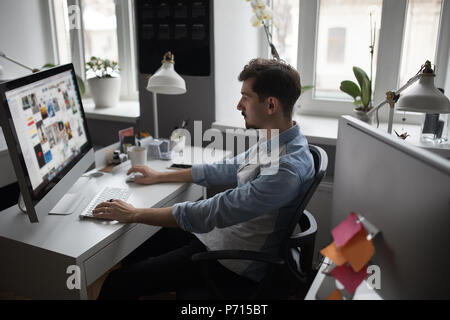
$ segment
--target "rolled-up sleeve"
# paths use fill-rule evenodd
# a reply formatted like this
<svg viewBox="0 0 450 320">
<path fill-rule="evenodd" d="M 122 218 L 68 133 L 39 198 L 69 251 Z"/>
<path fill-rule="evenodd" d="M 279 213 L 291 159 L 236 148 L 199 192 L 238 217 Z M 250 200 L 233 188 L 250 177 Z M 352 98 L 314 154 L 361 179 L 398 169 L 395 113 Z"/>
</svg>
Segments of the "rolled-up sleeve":
<svg viewBox="0 0 450 320">
<path fill-rule="evenodd" d="M 224 161 L 211 164 L 194 164 L 191 169 L 191 173 L 194 183 L 204 186 L 222 185 L 236 183 L 237 181 L 237 171 L 240 165 L 245 159 L 247 152 L 239 155 L 233 158 Z"/>
<path fill-rule="evenodd" d="M 218 194 L 211 198 L 195 202 L 185 202 L 177 204 L 173 206 L 172 213 L 180 228 L 190 232 L 201 233 L 205 233 L 211 231 L 214 227 L 223 228 L 252 219 L 256 217 L 284 206 L 298 196 L 300 188 L 301 180 L 296 171 L 289 163 L 280 164 L 280 168 L 275 175 L 260 175 L 255 179 L 236 188 Z"/>
</svg>

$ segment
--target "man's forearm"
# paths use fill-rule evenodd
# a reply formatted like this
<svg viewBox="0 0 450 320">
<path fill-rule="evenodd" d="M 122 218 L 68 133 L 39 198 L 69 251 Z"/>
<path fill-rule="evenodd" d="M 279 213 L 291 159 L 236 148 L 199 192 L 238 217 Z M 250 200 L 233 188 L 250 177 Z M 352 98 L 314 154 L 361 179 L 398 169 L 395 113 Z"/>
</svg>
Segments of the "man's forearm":
<svg viewBox="0 0 450 320">
<path fill-rule="evenodd" d="M 185 169 L 181 170 L 177 170 L 172 172 L 160 172 L 158 175 L 158 181 L 159 183 L 166 182 L 193 182 L 192 174 L 191 173 L 191 169 Z"/>
<path fill-rule="evenodd" d="M 179 227 L 177 223 L 172 214 L 172 207 L 168 207 L 166 208 L 148 208 L 136 209 L 136 212 L 134 213 L 133 222 L 165 227 Z"/>
</svg>

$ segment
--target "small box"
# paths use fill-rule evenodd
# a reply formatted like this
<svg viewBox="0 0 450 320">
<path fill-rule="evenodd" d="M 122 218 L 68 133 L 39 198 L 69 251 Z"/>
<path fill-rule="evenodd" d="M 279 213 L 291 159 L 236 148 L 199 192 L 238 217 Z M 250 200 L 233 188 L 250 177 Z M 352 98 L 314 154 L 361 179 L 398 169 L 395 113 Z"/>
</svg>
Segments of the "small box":
<svg viewBox="0 0 450 320">
<path fill-rule="evenodd" d="M 148 158 L 167 160 L 171 160 L 171 152 L 169 149 L 169 140 L 164 140 L 154 139 L 149 143 L 148 148 Z"/>
</svg>

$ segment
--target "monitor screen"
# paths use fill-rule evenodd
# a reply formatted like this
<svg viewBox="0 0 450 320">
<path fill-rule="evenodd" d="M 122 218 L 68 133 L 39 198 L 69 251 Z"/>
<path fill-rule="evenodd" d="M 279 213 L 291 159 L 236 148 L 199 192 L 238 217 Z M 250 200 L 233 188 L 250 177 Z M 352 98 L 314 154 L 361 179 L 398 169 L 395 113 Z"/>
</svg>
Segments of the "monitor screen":
<svg viewBox="0 0 450 320">
<path fill-rule="evenodd" d="M 8 147 L 11 151 L 11 144 L 18 153 L 18 160 L 33 202 L 40 201 L 50 190 L 83 156 L 91 147 L 87 126 L 75 75 L 72 64 L 68 64 L 5 83 L 0 85 L 0 93 L 3 106 L 2 112 L 6 117 L 3 125 L 7 125 L 10 135 L 4 135 L 9 141 Z"/>
<path fill-rule="evenodd" d="M 74 85 L 74 80 L 69 70 L 53 76 L 6 92 L 5 94 L 29 176 L 31 185 L 35 195 L 41 189 L 69 164 L 81 151 L 82 146 L 88 143 L 82 117 L 80 113 L 80 103 Z"/>
</svg>

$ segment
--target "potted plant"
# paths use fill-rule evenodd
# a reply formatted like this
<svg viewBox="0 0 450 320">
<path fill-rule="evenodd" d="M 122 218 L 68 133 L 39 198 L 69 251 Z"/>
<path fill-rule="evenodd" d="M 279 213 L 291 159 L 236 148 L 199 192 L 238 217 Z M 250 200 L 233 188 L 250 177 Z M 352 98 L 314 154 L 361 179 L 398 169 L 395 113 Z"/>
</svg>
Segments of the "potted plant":
<svg viewBox="0 0 450 320">
<path fill-rule="evenodd" d="M 357 107 L 353 108 L 354 116 L 363 121 L 370 123 L 372 122 L 372 117 L 367 116 L 367 112 L 372 109 L 371 102 L 372 92 L 371 85 L 371 81 L 365 71 L 358 67 L 354 66 L 353 68 L 353 72 L 357 80 L 358 84 L 352 81 L 348 80 L 341 81 L 340 90 L 350 95 L 354 99 L 354 103 Z"/>
<path fill-rule="evenodd" d="M 359 86 L 352 81 L 346 80 L 341 82 L 340 90 L 348 94 L 353 97 L 355 106 L 358 106 L 353 109 L 353 115 L 357 118 L 370 124 L 374 121 L 372 116 L 368 117 L 367 113 L 372 109 L 372 83 L 373 63 L 376 33 L 376 22 L 374 22 L 372 17 L 373 13 L 371 11 L 370 16 L 370 43 L 369 47 L 370 57 L 370 79 L 364 70 L 358 67 L 354 66 L 353 71 L 359 85 Z"/>
<path fill-rule="evenodd" d="M 103 59 L 93 56 L 86 64 L 86 75 L 91 77 L 87 80 L 90 92 L 97 108 L 115 107 L 119 101 L 120 91 L 120 85 L 121 81 L 120 76 L 120 69 L 118 66 L 117 62 L 107 59 Z"/>
</svg>

